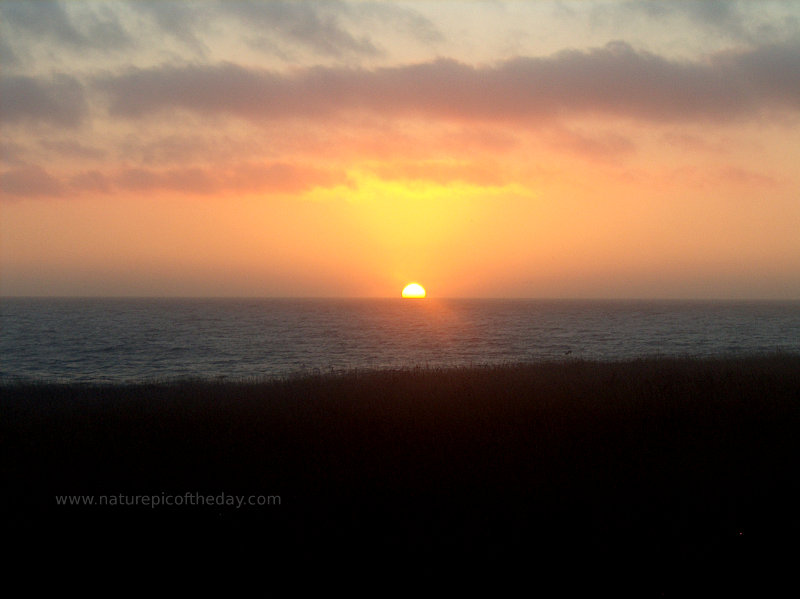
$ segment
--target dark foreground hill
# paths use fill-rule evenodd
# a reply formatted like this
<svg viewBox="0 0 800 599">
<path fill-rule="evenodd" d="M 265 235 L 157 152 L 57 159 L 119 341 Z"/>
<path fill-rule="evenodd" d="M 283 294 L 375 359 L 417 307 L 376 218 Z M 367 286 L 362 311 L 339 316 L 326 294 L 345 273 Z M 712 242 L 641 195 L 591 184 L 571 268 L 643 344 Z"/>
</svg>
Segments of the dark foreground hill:
<svg viewBox="0 0 800 599">
<path fill-rule="evenodd" d="M 361 372 L 252 383 L 192 382 L 114 386 L 4 384 L 2 388 L 3 526 L 7 538 L 65 539 L 106 535 L 124 543 L 138 540 L 245 544 L 267 557 L 303 564 L 353 565 L 414 563 L 414 568 L 476 567 L 531 571 L 531 576 L 568 571 L 565 588 L 600 572 L 609 580 L 641 577 L 648 591 L 677 592 L 694 576 L 735 587 L 741 578 L 779 577 L 795 568 L 800 536 L 800 356 L 780 355 L 737 359 L 650 359 L 617 363 L 569 362 L 437 370 Z"/>
</svg>

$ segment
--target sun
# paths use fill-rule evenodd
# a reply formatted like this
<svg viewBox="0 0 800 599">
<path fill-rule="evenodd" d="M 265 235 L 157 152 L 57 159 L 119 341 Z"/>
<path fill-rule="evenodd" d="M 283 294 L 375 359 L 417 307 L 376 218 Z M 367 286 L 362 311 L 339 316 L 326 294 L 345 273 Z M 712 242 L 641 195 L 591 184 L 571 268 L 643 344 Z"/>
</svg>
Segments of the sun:
<svg viewBox="0 0 800 599">
<path fill-rule="evenodd" d="M 425 298 L 426 292 L 424 288 L 420 285 L 416 283 L 410 283 L 403 289 L 402 294 L 402 298 Z"/>
</svg>

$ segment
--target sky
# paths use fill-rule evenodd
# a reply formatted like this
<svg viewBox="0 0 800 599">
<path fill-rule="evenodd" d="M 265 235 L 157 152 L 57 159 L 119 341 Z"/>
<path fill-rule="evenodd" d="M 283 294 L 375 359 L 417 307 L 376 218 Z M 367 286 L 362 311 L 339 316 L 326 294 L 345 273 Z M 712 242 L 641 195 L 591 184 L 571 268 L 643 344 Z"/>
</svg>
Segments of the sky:
<svg viewBox="0 0 800 599">
<path fill-rule="evenodd" d="M 408 282 L 419 282 L 432 297 L 800 299 L 800 1 L 769 1 L 385 1 L 26 1 L 0 0 L 0 296 L 140 296 L 397 297 Z"/>
</svg>

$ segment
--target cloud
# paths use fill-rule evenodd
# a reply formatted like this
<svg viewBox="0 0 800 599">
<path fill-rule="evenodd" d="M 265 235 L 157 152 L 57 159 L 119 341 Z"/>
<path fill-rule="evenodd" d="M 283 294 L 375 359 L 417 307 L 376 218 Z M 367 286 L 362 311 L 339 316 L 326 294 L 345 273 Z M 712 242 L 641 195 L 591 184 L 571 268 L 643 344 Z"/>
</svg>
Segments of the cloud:
<svg viewBox="0 0 800 599">
<path fill-rule="evenodd" d="M 321 118 L 348 112 L 369 111 L 382 116 L 410 116 L 462 120 L 491 120 L 545 119 L 576 115 L 608 115 L 653 122 L 696 121 L 725 121 L 750 117 L 768 108 L 795 110 L 800 106 L 800 78 L 796 66 L 800 61 L 800 44 L 767 46 L 722 54 L 705 61 L 679 62 L 634 49 L 621 41 L 587 51 L 565 51 L 546 57 L 519 57 L 494 66 L 474 67 L 450 59 L 370 70 L 339 67 L 317 67 L 298 72 L 283 73 L 247 68 L 229 63 L 213 65 L 163 66 L 146 69 L 131 69 L 119 74 L 96 77 L 94 83 L 107 98 L 112 116 L 136 118 L 177 109 L 208 115 L 230 115 L 256 120 L 288 118 Z"/>
<path fill-rule="evenodd" d="M 796 3 L 791 2 L 762 0 L 758 2 L 735 0 L 686 0 L 666 2 L 662 0 L 631 0 L 621 3 L 599 4 L 591 11 L 596 19 L 607 20 L 618 25 L 629 24 L 631 20 L 641 16 L 656 21 L 662 28 L 678 31 L 695 28 L 704 36 L 711 35 L 734 41 L 755 44 L 769 40 L 773 41 L 797 39 L 798 25 L 796 14 Z"/>
<path fill-rule="evenodd" d="M 329 187 L 347 183 L 346 174 L 340 172 L 279 162 L 273 163 L 240 163 L 225 169 L 214 169 L 197 167 L 162 169 L 132 168 L 124 170 L 111 178 L 112 184 L 121 189 L 132 191 L 174 191 L 196 195 L 211 195 L 233 191 L 241 193 L 300 193 L 316 187 Z"/>
<path fill-rule="evenodd" d="M 206 23 L 214 21 L 209 16 L 212 5 L 206 2 L 202 3 L 180 2 L 139 2 L 130 3 L 131 8 L 141 14 L 148 15 L 161 32 L 177 39 L 201 54 L 205 54 L 208 49 L 199 36 Z"/>
<path fill-rule="evenodd" d="M 65 45 L 78 46 L 86 42 L 84 37 L 72 23 L 68 14 L 58 2 L 44 0 L 37 2 L 13 2 L 3 3 L 0 9 L 3 19 L 15 29 L 24 31 L 37 36 L 51 38 Z"/>
<path fill-rule="evenodd" d="M 58 196 L 63 194 L 64 186 L 59 180 L 38 166 L 25 166 L 0 173 L 0 191 L 3 197 L 27 197 Z"/>
<path fill-rule="evenodd" d="M 19 66 L 21 62 L 14 50 L 7 41 L 4 36 L 0 35 L 0 63 L 6 68 Z"/>
<path fill-rule="evenodd" d="M 344 171 L 281 162 L 261 163 L 235 163 L 229 167 L 207 166 L 178 167 L 161 169 L 147 168 L 127 168 L 109 173 L 94 169 L 59 178 L 52 175 L 37 165 L 27 165 L 0 173 L 0 190 L 4 197 L 30 197 L 63 196 L 68 192 L 79 193 L 103 193 L 124 192 L 147 193 L 166 191 L 198 196 L 207 196 L 231 193 L 262 193 L 291 194 L 302 193 L 318 187 L 332 187 L 351 184 Z"/>
<path fill-rule="evenodd" d="M 640 16 L 651 21 L 648 26 L 654 25 L 678 35 L 688 33 L 696 39 L 711 38 L 730 41 L 740 44 L 755 45 L 773 42 L 797 40 L 800 33 L 800 22 L 797 15 L 797 3 L 783 0 L 762 0 L 755 2 L 748 0 L 628 0 L 623 2 L 600 3 L 594 4 L 591 12 L 594 23 L 604 23 L 618 28 L 635 29 Z"/>
<path fill-rule="evenodd" d="M 28 162 L 27 157 L 29 153 L 29 149 L 26 145 L 10 141 L 7 139 L 0 139 L 0 164 L 7 166 L 25 166 Z"/>
<path fill-rule="evenodd" d="M 590 134 L 559 127 L 549 136 L 552 144 L 556 147 L 593 159 L 602 159 L 617 158 L 621 155 L 629 154 L 635 151 L 636 146 L 632 140 L 627 137 L 614 133 L 600 133 Z"/>
<path fill-rule="evenodd" d="M 777 105 L 783 105 L 800 109 L 800 48 L 800 44 L 790 45 L 771 44 L 758 47 L 746 53 L 722 53 L 717 60 L 718 66 L 734 74 L 740 73 L 746 84 L 756 93 Z"/>
<path fill-rule="evenodd" d="M 20 174 L 15 174 L 10 181 L 10 193 L 17 195 L 46 195 L 50 193 L 60 193 L 67 188 L 79 192 L 105 192 L 122 191 L 143 193 L 165 191 L 194 195 L 208 196 L 229 193 L 301 193 L 317 187 L 331 187 L 348 184 L 347 175 L 340 171 L 278 162 L 268 163 L 239 163 L 225 168 L 213 167 L 178 167 L 162 169 L 144 168 L 128 168 L 109 174 L 94 170 L 81 172 L 62 182 L 36 168 Z M 43 179 L 39 188 L 32 183 L 37 176 Z"/>
<path fill-rule="evenodd" d="M 6 123 L 15 123 L 23 121 L 42 122 L 60 126 L 75 127 L 88 115 L 88 106 L 82 84 L 75 78 L 61 73 L 50 78 L 38 78 L 26 76 L 10 76 L 0 78 L 0 117 Z"/>
<path fill-rule="evenodd" d="M 704 26 L 727 30 L 736 35 L 741 35 L 744 30 L 744 16 L 736 2 L 729 0 L 714 0 L 666 2 L 655 0 L 630 0 L 612 9 L 625 13 L 641 13 L 650 18 L 683 17 Z"/>
<path fill-rule="evenodd" d="M 488 162 L 459 162 L 436 160 L 432 161 L 398 162 L 376 165 L 369 169 L 384 180 L 425 181 L 445 185 L 456 182 L 486 186 L 500 186 L 508 183 L 508 174 L 503 172 L 499 165 Z"/>
<path fill-rule="evenodd" d="M 141 136 L 128 136 L 116 147 L 122 160 L 141 164 L 162 166 L 175 163 L 218 163 L 229 162 L 242 155 L 259 155 L 261 151 L 258 141 L 249 137 L 244 141 L 233 139 L 227 135 L 214 132 L 209 135 L 203 135 L 196 132 L 181 133 L 159 137 Z"/>
<path fill-rule="evenodd" d="M 348 31 L 341 21 L 341 15 L 348 13 L 348 7 L 344 3 L 338 2 L 315 3 L 291 1 L 277 1 L 275 2 L 231 2 L 224 5 L 224 14 L 236 18 L 249 27 L 275 35 L 310 49 L 319 55 L 332 56 L 341 56 L 346 54 L 365 55 L 374 55 L 380 52 L 367 36 L 357 37 Z"/>
<path fill-rule="evenodd" d="M 78 2 L 71 5 L 80 11 L 79 18 L 73 18 L 61 3 L 50 1 L 40 0 L 35 2 L 4 2 L 0 7 L 0 15 L 11 27 L 13 31 L 24 33 L 28 39 L 48 39 L 54 41 L 61 48 L 69 48 L 74 50 L 91 49 L 110 49 L 128 47 L 132 44 L 132 39 L 109 11 L 96 11 L 91 7 L 81 7 Z"/>
<path fill-rule="evenodd" d="M 695 190 L 702 189 L 716 191 L 735 188 L 761 192 L 772 191 L 785 185 L 785 178 L 751 168 L 730 164 L 716 167 L 682 166 L 669 172 L 668 177 L 670 184 L 682 187 L 690 187 Z"/>
<path fill-rule="evenodd" d="M 59 2 L 46 0 L 28 1 L 17 0 L 0 3 L 0 27 L 5 26 L 0 42 L 0 53 L 5 67 L 17 65 L 33 46 L 42 46 L 50 53 L 73 52 L 87 50 L 152 49 L 152 45 L 142 40 L 159 39 L 162 44 L 165 38 L 178 42 L 202 59 L 218 48 L 219 35 L 229 35 L 256 50 L 265 51 L 294 62 L 299 55 L 348 60 L 384 55 L 376 40 L 383 40 L 386 35 L 398 36 L 427 45 L 442 41 L 442 34 L 431 21 L 413 9 L 384 2 L 300 1 L 257 1 L 253 0 L 188 2 L 172 1 Z"/>
<path fill-rule="evenodd" d="M 225 176 L 225 185 L 229 188 L 245 192 L 261 192 L 300 193 L 316 187 L 329 187 L 348 184 L 348 178 L 344 172 L 313 167 L 280 162 L 263 164 L 259 163 L 237 165 Z"/>
<path fill-rule="evenodd" d="M 79 173 L 70 178 L 69 185 L 72 189 L 97 193 L 106 193 L 112 191 L 112 187 L 111 183 L 105 175 L 99 171 L 95 170 Z"/>
<path fill-rule="evenodd" d="M 727 150 L 725 145 L 716 141 L 711 141 L 706 137 L 690 133 L 674 132 L 667 132 L 661 138 L 663 142 L 669 145 L 674 146 L 684 151 L 696 151 L 714 153 L 723 153 Z"/>
<path fill-rule="evenodd" d="M 157 170 L 138 168 L 126 169 L 114 178 L 114 183 L 124 190 L 141 192 L 157 190 L 167 190 L 193 194 L 209 195 L 219 192 L 219 183 L 203 169 L 191 167 L 162 170 Z"/>
<path fill-rule="evenodd" d="M 761 173 L 753 170 L 735 166 L 730 166 L 721 170 L 718 174 L 720 182 L 728 183 L 733 185 L 763 188 L 778 187 L 779 181 L 773 176 Z"/>
<path fill-rule="evenodd" d="M 399 33 L 424 44 L 440 43 L 444 38 L 436 26 L 428 19 L 413 9 L 384 2 L 346 2 L 336 1 L 314 2 L 292 0 L 265 2 L 230 2 L 217 5 L 219 18 L 234 20 L 250 38 L 253 46 L 259 49 L 268 48 L 276 51 L 279 46 L 287 43 L 294 47 L 306 49 L 319 56 L 340 58 L 347 57 L 369 57 L 383 54 L 382 49 L 372 40 L 388 28 L 392 33 Z"/>
<path fill-rule="evenodd" d="M 56 140 L 44 139 L 39 143 L 42 147 L 63 157 L 68 158 L 77 158 L 94 160 L 98 160 L 102 159 L 106 156 L 106 152 L 98 148 L 79 143 L 74 141 L 64 140 Z"/>
<path fill-rule="evenodd" d="M 400 31 L 425 44 L 432 44 L 445 41 L 444 36 L 435 24 L 415 10 L 390 3 L 382 2 L 360 2 L 349 11 L 353 17 L 365 20 L 371 24 L 380 26 L 390 23 L 393 30 Z"/>
<path fill-rule="evenodd" d="M 669 3 L 671 10 L 685 13 L 691 19 L 702 24 L 727 31 L 736 36 L 743 36 L 745 29 L 745 16 L 741 11 L 738 3 L 730 0 L 703 0 L 701 3 L 697 1 Z"/>
<path fill-rule="evenodd" d="M 140 13 L 149 16 L 161 32 L 173 37 L 204 54 L 208 49 L 201 37 L 207 32 L 209 22 L 233 22 L 242 36 L 256 49 L 277 48 L 273 40 L 309 50 L 318 55 L 339 57 L 349 55 L 374 55 L 380 53 L 368 36 L 358 37 L 350 32 L 343 22 L 343 18 L 351 14 L 350 6 L 341 2 L 300 2 L 295 0 L 290 2 L 282 1 L 258 2 L 253 1 L 192 3 L 186 2 L 134 2 L 130 5 Z"/>
</svg>

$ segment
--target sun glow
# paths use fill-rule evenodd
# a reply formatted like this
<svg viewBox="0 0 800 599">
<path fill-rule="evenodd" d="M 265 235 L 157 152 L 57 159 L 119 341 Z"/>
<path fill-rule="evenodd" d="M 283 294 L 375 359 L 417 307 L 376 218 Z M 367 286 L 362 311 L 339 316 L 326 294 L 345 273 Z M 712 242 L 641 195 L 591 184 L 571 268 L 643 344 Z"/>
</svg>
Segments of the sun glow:
<svg viewBox="0 0 800 599">
<path fill-rule="evenodd" d="M 402 292 L 402 298 L 425 298 L 426 294 L 425 289 L 420 285 L 416 283 L 411 283 L 404 288 Z"/>
</svg>

